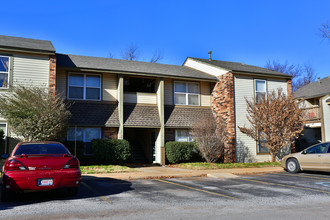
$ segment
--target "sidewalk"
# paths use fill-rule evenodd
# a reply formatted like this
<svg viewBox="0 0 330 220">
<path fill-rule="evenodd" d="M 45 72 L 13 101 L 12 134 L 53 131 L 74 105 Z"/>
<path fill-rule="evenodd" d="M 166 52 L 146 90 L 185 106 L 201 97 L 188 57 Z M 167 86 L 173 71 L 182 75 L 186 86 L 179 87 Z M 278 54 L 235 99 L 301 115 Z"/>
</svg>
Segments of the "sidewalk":
<svg viewBox="0 0 330 220">
<path fill-rule="evenodd" d="M 194 170 L 177 168 L 156 166 L 150 167 L 143 167 L 133 168 L 138 171 L 134 172 L 120 173 L 96 174 L 84 174 L 82 175 L 84 179 L 93 178 L 97 177 L 98 178 L 108 178 L 124 180 L 147 179 L 157 179 L 172 178 L 195 177 L 209 177 L 224 178 L 235 177 L 236 175 L 255 174 L 281 172 L 283 171 L 283 167 L 274 167 L 252 168 L 245 168 L 227 169 L 205 170 Z"/>
</svg>

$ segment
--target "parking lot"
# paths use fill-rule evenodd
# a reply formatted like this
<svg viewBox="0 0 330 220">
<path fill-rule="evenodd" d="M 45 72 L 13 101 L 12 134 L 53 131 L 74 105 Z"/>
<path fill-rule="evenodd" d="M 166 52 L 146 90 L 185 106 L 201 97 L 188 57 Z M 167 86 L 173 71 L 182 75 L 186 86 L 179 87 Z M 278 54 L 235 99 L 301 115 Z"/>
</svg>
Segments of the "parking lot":
<svg viewBox="0 0 330 220">
<path fill-rule="evenodd" d="M 307 173 L 291 174 L 282 172 L 280 173 L 238 176 L 234 178 L 213 178 L 201 177 L 169 179 L 156 179 L 125 181 L 106 178 L 96 178 L 92 177 L 84 178 L 77 197 L 70 197 L 62 190 L 51 192 L 25 193 L 16 197 L 14 201 L 7 203 L 0 203 L 0 219 L 43 219 L 47 217 L 53 219 L 75 219 L 79 218 L 92 219 L 106 218 L 127 219 L 216 219 L 222 218 L 227 219 L 261 219 L 265 218 L 270 219 L 330 219 L 330 213 L 330 173 Z"/>
</svg>

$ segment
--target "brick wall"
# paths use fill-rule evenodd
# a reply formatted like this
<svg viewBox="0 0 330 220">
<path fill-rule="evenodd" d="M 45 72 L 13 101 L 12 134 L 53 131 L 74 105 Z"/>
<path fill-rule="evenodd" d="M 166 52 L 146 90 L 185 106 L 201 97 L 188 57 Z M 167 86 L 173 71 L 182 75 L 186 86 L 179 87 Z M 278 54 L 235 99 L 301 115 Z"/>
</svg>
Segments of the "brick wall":
<svg viewBox="0 0 330 220">
<path fill-rule="evenodd" d="M 105 139 L 117 139 L 118 137 L 118 128 L 117 128 L 106 127 L 102 129 L 102 133 L 103 133 L 102 137 Z"/>
<path fill-rule="evenodd" d="M 288 95 L 291 95 L 292 93 L 292 80 L 291 79 L 287 81 L 287 85 Z"/>
<path fill-rule="evenodd" d="M 175 129 L 170 128 L 166 128 L 165 131 L 165 142 L 171 141 L 175 141 Z"/>
<path fill-rule="evenodd" d="M 214 115 L 217 119 L 223 119 L 227 125 L 227 130 L 229 134 L 229 142 L 225 145 L 224 154 L 224 162 L 227 163 L 234 162 L 236 161 L 235 148 L 236 148 L 235 143 L 235 108 L 234 103 L 235 105 L 234 94 L 234 78 L 233 73 L 229 72 L 218 77 L 218 81 L 213 90 L 211 95 L 212 111 Z"/>
<path fill-rule="evenodd" d="M 49 94 L 53 95 L 53 96 L 55 95 L 56 85 L 56 57 L 55 55 L 51 55 L 50 58 L 50 64 L 49 81 Z"/>
</svg>

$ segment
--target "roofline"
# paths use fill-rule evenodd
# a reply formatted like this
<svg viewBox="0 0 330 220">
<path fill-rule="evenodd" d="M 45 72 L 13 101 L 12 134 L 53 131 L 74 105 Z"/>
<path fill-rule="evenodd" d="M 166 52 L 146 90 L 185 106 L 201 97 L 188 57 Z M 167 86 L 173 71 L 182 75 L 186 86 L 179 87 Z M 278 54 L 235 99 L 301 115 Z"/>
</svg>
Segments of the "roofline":
<svg viewBox="0 0 330 220">
<path fill-rule="evenodd" d="M 32 53 L 36 54 L 51 55 L 55 55 L 56 51 L 39 50 L 27 49 L 20 48 L 16 47 L 10 47 L 0 46 L 0 50 L 2 50 L 12 52 L 17 52 Z"/>
<path fill-rule="evenodd" d="M 280 78 L 290 79 L 294 78 L 290 75 L 285 76 L 287 75 L 278 74 L 264 73 L 249 72 L 243 71 L 232 71 L 234 75 L 235 74 L 239 74 L 252 76 L 251 75 L 261 76 L 259 75 L 268 77 L 271 76 L 272 76 Z"/>
<path fill-rule="evenodd" d="M 185 77 L 175 76 L 163 74 L 164 75 L 158 74 L 150 74 L 141 72 L 125 71 L 111 70 L 105 69 L 101 69 L 85 68 L 73 67 L 57 66 L 58 69 L 66 69 L 70 71 L 74 71 L 74 70 L 95 72 L 104 73 L 113 73 L 117 74 L 134 75 L 154 77 L 156 76 L 160 78 L 164 77 L 168 78 L 179 79 L 193 80 L 191 79 L 202 81 L 216 82 L 218 78 L 214 77 L 214 79 L 201 78 L 195 77 Z"/>
<path fill-rule="evenodd" d="M 202 61 L 198 60 L 195 58 L 191 57 L 187 57 L 187 58 L 184 63 L 186 62 L 186 60 L 190 58 L 191 59 L 197 62 L 212 66 L 213 67 L 226 71 L 229 71 L 227 72 L 231 71 L 231 72 L 234 70 L 223 68 L 224 67 L 220 67 L 216 65 L 215 65 Z"/>
<path fill-rule="evenodd" d="M 320 97 L 320 98 L 325 96 L 330 95 L 330 92 L 325 92 L 327 93 L 318 94 L 310 96 L 302 96 L 294 98 L 295 99 L 307 99 Z"/>
</svg>

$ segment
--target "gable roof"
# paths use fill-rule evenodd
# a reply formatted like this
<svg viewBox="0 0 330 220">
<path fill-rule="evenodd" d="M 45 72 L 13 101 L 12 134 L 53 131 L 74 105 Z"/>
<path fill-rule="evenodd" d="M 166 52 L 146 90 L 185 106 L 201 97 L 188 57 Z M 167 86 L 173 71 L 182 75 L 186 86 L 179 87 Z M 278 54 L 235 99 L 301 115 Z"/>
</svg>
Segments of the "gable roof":
<svg viewBox="0 0 330 220">
<path fill-rule="evenodd" d="M 113 71 L 117 71 L 131 73 L 138 73 L 143 74 L 163 76 L 192 78 L 193 79 L 216 80 L 216 77 L 212 76 L 208 74 L 197 71 L 187 67 L 174 65 L 162 64 L 145 62 L 125 60 L 108 58 L 95 57 L 74 55 L 62 54 L 57 54 L 57 66 L 63 67 L 78 68 L 96 70 Z"/>
<path fill-rule="evenodd" d="M 189 57 L 187 59 L 189 58 L 209 64 L 215 66 L 234 72 L 241 72 L 259 74 L 274 76 L 279 76 L 287 78 L 292 78 L 292 76 L 288 74 L 281 73 L 264 68 L 256 66 L 248 65 L 243 63 L 214 60 L 205 59 Z"/>
<path fill-rule="evenodd" d="M 320 97 L 325 95 L 330 94 L 330 76 L 326 77 L 317 81 L 304 86 L 298 89 L 294 92 L 294 98 L 309 98 Z"/>
<path fill-rule="evenodd" d="M 25 38 L 8 36 L 0 35 L 0 49 L 12 49 L 25 50 L 37 52 L 55 53 L 55 49 L 50 41 Z"/>
</svg>

